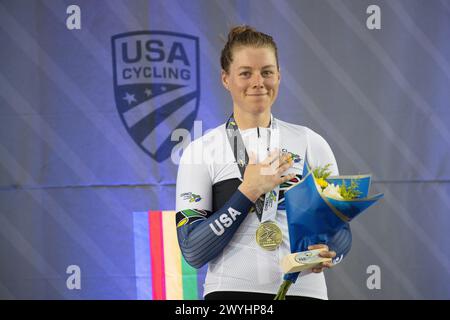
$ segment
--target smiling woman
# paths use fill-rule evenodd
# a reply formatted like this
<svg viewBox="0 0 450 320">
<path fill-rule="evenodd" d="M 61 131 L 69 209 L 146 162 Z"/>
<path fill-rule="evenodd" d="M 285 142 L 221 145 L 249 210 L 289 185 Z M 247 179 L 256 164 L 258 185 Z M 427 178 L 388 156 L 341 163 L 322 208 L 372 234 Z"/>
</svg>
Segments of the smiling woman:
<svg viewBox="0 0 450 320">
<path fill-rule="evenodd" d="M 337 163 L 329 146 L 320 135 L 305 127 L 284 122 L 273 117 L 271 110 L 277 98 L 281 77 L 276 45 L 272 37 L 247 26 L 239 26 L 231 29 L 221 55 L 221 78 L 223 86 L 229 91 L 232 99 L 232 114 L 226 123 L 212 130 L 199 139 L 191 142 L 182 155 L 178 171 L 177 184 L 176 217 L 178 241 L 184 257 L 188 263 L 197 268 L 209 263 L 204 287 L 205 299 L 273 299 L 283 278 L 283 274 L 279 265 L 282 258 L 290 253 L 289 237 L 284 199 L 284 193 L 288 187 L 298 184 L 302 176 L 304 160 L 308 152 L 308 161 L 314 167 L 328 165 L 333 174 L 338 175 Z M 324 262 L 314 269 L 302 273 L 298 282 L 291 289 L 287 299 L 328 298 L 322 269 L 332 267 L 332 262 Z M 324 248 L 321 257 L 328 258 L 342 257 L 350 250 L 351 234 L 347 224 L 329 243 L 331 249 L 320 243 L 310 249 Z M 198 201 L 187 201 L 185 194 L 198 194 Z M 199 154 L 203 154 L 203 163 L 191 161 Z"/>
<path fill-rule="evenodd" d="M 224 86 L 230 93 L 233 100 L 233 112 L 239 128 L 244 129 L 258 127 L 268 127 L 270 120 L 271 108 L 277 96 L 280 82 L 280 76 L 277 52 L 277 48 L 271 37 L 263 34 L 258 37 L 249 32 L 250 29 L 243 27 L 236 27 L 230 32 L 227 45 L 223 48 L 221 61 L 222 67 L 222 82 Z"/>
</svg>

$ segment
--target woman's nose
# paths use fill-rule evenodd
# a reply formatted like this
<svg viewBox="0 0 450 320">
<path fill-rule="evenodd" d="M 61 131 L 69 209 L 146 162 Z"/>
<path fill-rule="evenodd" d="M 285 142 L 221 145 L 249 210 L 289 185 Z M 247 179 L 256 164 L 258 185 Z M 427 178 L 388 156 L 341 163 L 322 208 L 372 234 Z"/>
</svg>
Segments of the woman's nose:
<svg viewBox="0 0 450 320">
<path fill-rule="evenodd" d="M 260 74 L 256 74 L 253 79 L 253 83 L 252 87 L 257 88 L 261 88 L 263 87 L 263 83 L 264 79 Z"/>
</svg>

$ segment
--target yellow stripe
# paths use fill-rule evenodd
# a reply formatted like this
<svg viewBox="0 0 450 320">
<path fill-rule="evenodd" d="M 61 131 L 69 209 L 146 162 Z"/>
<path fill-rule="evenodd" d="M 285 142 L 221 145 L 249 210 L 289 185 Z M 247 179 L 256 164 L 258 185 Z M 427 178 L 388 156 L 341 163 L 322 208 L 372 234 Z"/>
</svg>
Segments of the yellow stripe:
<svg viewBox="0 0 450 320">
<path fill-rule="evenodd" d="M 176 232 L 175 211 L 163 211 L 162 214 L 163 234 L 164 248 L 164 258 L 165 278 L 166 300 L 183 300 L 182 272 L 181 265 L 181 253 L 178 244 Z"/>
</svg>

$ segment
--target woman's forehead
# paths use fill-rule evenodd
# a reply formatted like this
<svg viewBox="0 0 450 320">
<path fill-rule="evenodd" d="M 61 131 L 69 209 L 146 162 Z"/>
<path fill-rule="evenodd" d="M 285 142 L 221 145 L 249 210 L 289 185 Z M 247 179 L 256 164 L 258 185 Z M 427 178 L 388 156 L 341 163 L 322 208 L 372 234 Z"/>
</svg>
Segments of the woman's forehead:
<svg viewBox="0 0 450 320">
<path fill-rule="evenodd" d="M 276 60 L 275 53 L 273 49 L 269 47 L 259 47 L 241 46 L 233 49 L 233 59 L 232 64 L 236 67 L 246 67 L 259 66 L 259 67 L 272 65 L 276 67 Z"/>
</svg>

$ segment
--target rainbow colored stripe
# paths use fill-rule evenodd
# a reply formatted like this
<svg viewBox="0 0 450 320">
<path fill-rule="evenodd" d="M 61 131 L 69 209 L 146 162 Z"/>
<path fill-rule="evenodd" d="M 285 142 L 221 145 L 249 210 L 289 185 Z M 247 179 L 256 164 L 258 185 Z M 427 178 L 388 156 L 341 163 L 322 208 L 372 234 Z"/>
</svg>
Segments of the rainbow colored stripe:
<svg viewBox="0 0 450 320">
<path fill-rule="evenodd" d="M 164 300 L 198 300 L 203 299 L 203 285 L 206 272 L 206 266 L 198 270 L 190 266 L 184 259 L 178 245 L 176 230 L 175 211 L 150 211 L 146 212 L 133 212 L 135 254 L 135 267 L 136 277 L 137 299 Z"/>
</svg>

